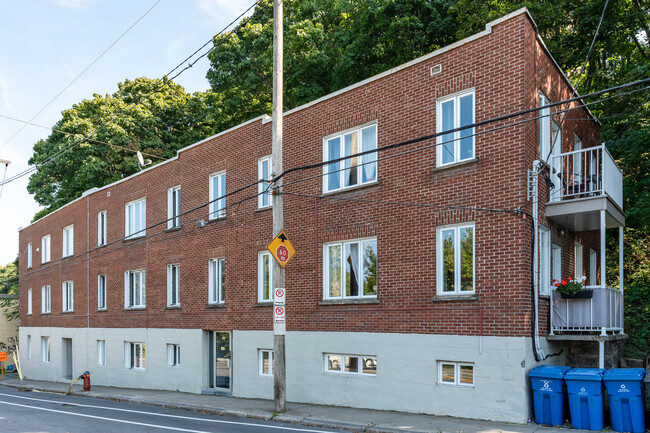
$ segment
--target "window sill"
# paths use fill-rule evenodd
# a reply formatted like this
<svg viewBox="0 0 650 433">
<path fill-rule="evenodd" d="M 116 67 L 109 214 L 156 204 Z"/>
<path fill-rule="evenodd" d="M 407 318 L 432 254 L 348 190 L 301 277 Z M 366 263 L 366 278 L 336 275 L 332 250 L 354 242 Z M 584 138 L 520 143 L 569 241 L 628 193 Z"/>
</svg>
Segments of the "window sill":
<svg viewBox="0 0 650 433">
<path fill-rule="evenodd" d="M 273 306 L 273 302 L 272 300 L 270 301 L 259 301 L 253 305 L 255 306 L 253 307 L 269 307 Z"/>
<path fill-rule="evenodd" d="M 122 240 L 123 243 L 135 242 L 141 240 L 146 239 L 146 234 L 141 234 L 143 235 L 138 235 L 137 237 L 133 236 L 129 236 L 129 237 Z"/>
<path fill-rule="evenodd" d="M 319 302 L 319 305 L 342 305 L 365 304 L 379 304 L 379 299 L 375 297 L 371 298 L 358 298 L 336 299 L 325 299 Z"/>
<path fill-rule="evenodd" d="M 207 223 L 208 224 L 210 224 L 226 220 L 226 215 L 222 216 L 210 218 L 209 216 Z"/>
<path fill-rule="evenodd" d="M 68 311 L 62 311 L 61 313 L 62 315 L 74 313 L 74 311 L 72 310 Z"/>
<path fill-rule="evenodd" d="M 41 312 L 41 316 L 46 315 L 51 315 L 51 312 Z"/>
<path fill-rule="evenodd" d="M 481 298 L 476 294 L 468 294 L 466 295 L 439 295 L 432 298 L 432 302 L 443 302 L 452 301 L 450 302 L 457 301 L 477 301 Z"/>
<path fill-rule="evenodd" d="M 146 306 L 141 306 L 143 307 L 127 307 L 123 308 L 123 311 L 142 311 L 146 310 Z"/>
<path fill-rule="evenodd" d="M 381 186 L 381 182 L 378 180 L 374 181 L 365 183 L 351 187 L 342 188 L 331 191 L 324 191 L 320 196 L 326 196 L 335 195 L 357 190 L 374 186 Z"/>
<path fill-rule="evenodd" d="M 253 211 L 257 212 L 261 212 L 271 210 L 273 209 L 273 206 L 267 206 L 263 207 L 258 207 Z"/>
<path fill-rule="evenodd" d="M 433 173 L 446 170 L 464 166 L 469 165 L 477 164 L 480 160 L 479 156 L 474 158 L 444 165 L 435 167 L 432 170 Z"/>
<path fill-rule="evenodd" d="M 551 296 L 548 294 L 539 294 L 539 299 L 541 299 L 550 300 Z"/>
<path fill-rule="evenodd" d="M 109 244 L 105 243 L 104 244 L 98 245 L 97 244 L 96 249 L 102 248 L 107 246 Z"/>
<path fill-rule="evenodd" d="M 181 306 L 179 305 L 169 305 L 165 307 L 164 306 L 164 310 L 180 310 L 181 308 Z"/>
<path fill-rule="evenodd" d="M 224 303 L 207 303 L 205 306 L 205 308 L 210 309 L 225 309 L 226 307 L 225 301 Z"/>
<path fill-rule="evenodd" d="M 167 230 L 164 232 L 170 233 L 168 232 L 173 232 L 181 230 L 182 226 L 180 225 L 178 226 L 173 227 L 166 229 Z"/>
<path fill-rule="evenodd" d="M 106 312 L 107 310 L 107 308 L 99 308 L 94 311 L 98 312 Z"/>
<path fill-rule="evenodd" d="M 61 260 L 66 259 L 70 258 L 74 255 L 72 254 L 67 254 L 69 255 L 62 256 Z"/>
</svg>

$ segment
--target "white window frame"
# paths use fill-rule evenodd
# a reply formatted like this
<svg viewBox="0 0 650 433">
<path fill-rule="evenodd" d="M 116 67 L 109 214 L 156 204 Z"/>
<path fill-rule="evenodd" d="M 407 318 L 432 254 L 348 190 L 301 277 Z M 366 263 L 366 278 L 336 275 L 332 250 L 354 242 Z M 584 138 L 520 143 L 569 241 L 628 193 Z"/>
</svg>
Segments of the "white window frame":
<svg viewBox="0 0 650 433">
<path fill-rule="evenodd" d="M 125 239 L 131 239 L 141 237 L 146 235 L 146 197 L 125 204 Z"/>
<path fill-rule="evenodd" d="M 49 363 L 51 362 L 51 358 L 50 337 L 48 336 L 42 336 L 41 339 L 41 351 L 42 357 L 41 359 L 43 363 Z"/>
<path fill-rule="evenodd" d="M 208 269 L 209 273 L 208 278 L 209 304 L 223 304 L 225 301 L 225 290 L 224 286 L 225 270 L 225 259 L 214 258 L 209 260 L 209 264 Z"/>
<path fill-rule="evenodd" d="M 29 288 L 27 294 L 27 315 L 32 315 L 33 311 L 32 310 L 32 299 L 33 297 L 32 288 Z"/>
<path fill-rule="evenodd" d="M 226 217 L 226 171 L 216 173 L 209 175 L 209 219 L 212 220 Z M 217 179 L 217 187 L 218 191 L 215 191 L 215 179 Z"/>
<path fill-rule="evenodd" d="M 450 386 L 454 386 L 471 388 L 475 387 L 475 373 L 474 375 L 475 364 L 471 363 L 462 362 L 444 361 L 438 361 L 438 384 Z M 472 367 L 472 384 L 462 383 L 461 381 L 461 367 Z M 443 365 L 449 365 L 454 366 L 454 382 L 447 381 L 443 381 Z"/>
<path fill-rule="evenodd" d="M 272 302 L 274 298 L 274 291 L 273 274 L 274 270 L 273 256 L 267 251 L 263 251 L 258 253 L 258 302 Z M 266 258 L 268 265 L 268 278 L 269 284 L 268 293 L 268 297 L 264 297 L 264 282 L 265 272 L 264 268 L 265 266 L 264 262 Z"/>
<path fill-rule="evenodd" d="M 436 100 L 436 132 L 438 133 L 436 151 L 436 166 L 439 167 L 457 163 L 474 159 L 476 154 L 474 132 L 475 134 L 475 127 L 469 128 L 459 131 L 453 132 L 453 160 L 448 162 L 443 162 L 446 152 L 445 145 L 449 140 L 443 132 L 443 104 L 453 101 L 454 105 L 454 109 L 453 130 L 467 125 L 461 125 L 461 115 L 460 100 L 471 95 L 472 99 L 472 120 L 468 125 L 475 123 L 476 113 L 476 100 L 475 89 L 471 88 Z M 471 139 L 471 155 L 468 157 L 461 158 L 461 140 L 464 138 Z"/>
<path fill-rule="evenodd" d="M 33 257 L 32 248 L 32 244 L 33 243 L 29 242 L 27 248 L 27 267 L 28 269 L 32 268 L 33 264 Z"/>
<path fill-rule="evenodd" d="M 273 377 L 273 349 L 258 349 L 258 374 L 262 376 Z M 264 364 L 265 354 L 268 361 L 268 371 L 264 372 Z"/>
<path fill-rule="evenodd" d="M 124 346 L 125 352 L 125 368 L 135 370 L 139 370 L 144 371 L 146 367 L 146 348 L 144 342 L 125 342 Z"/>
<path fill-rule="evenodd" d="M 180 344 L 167 344 L 168 366 L 173 367 L 181 367 L 181 348 Z"/>
<path fill-rule="evenodd" d="M 574 273 L 575 271 L 574 279 L 579 280 L 583 275 L 583 245 L 578 242 L 574 242 Z"/>
<path fill-rule="evenodd" d="M 32 339 L 31 335 L 27 335 L 27 359 L 30 360 L 32 359 Z"/>
<path fill-rule="evenodd" d="M 334 299 L 377 299 L 378 285 L 375 286 L 375 293 L 365 294 L 364 286 L 365 262 L 365 257 L 364 253 L 366 245 L 375 243 L 375 254 L 377 254 L 378 245 L 376 237 L 371 238 L 365 238 L 334 242 L 327 243 L 323 244 L 323 299 L 327 300 Z M 346 247 L 357 244 L 358 257 L 357 270 L 359 270 L 361 282 L 358 288 L 358 295 L 347 295 L 345 268 Z M 330 290 L 331 275 L 330 274 L 330 248 L 336 248 L 338 246 L 340 250 L 340 260 L 339 267 L 341 274 L 339 275 L 340 287 L 340 294 L 336 296 L 331 295 Z M 378 275 L 375 276 L 375 283 L 378 279 Z M 378 269 L 375 270 L 378 274 Z"/>
<path fill-rule="evenodd" d="M 107 278 L 105 274 L 99 274 L 97 278 L 97 300 L 98 298 L 97 309 L 100 310 L 107 310 Z"/>
<path fill-rule="evenodd" d="M 332 353 L 324 353 L 323 359 L 324 365 L 324 371 L 327 373 L 344 375 L 348 375 L 372 377 L 376 377 L 377 373 L 377 355 L 364 355 Z M 345 364 L 346 358 L 357 358 L 357 371 L 345 371 Z M 367 361 L 374 363 L 374 373 L 363 372 Z M 330 362 L 330 357 L 333 361 L 337 361 L 339 368 L 331 368 L 334 364 Z"/>
<path fill-rule="evenodd" d="M 181 225 L 181 186 L 176 186 L 168 189 L 167 218 L 167 229 L 179 228 Z"/>
<path fill-rule="evenodd" d="M 358 187 L 362 185 L 369 185 L 378 182 L 378 175 L 377 152 L 372 152 L 365 155 L 346 159 L 330 164 L 323 164 L 323 192 L 327 193 L 337 191 Z M 329 141 L 339 140 L 338 156 L 331 159 L 336 159 L 363 152 L 378 149 L 378 127 L 377 122 L 372 122 L 324 137 L 323 142 L 323 162 L 331 161 L 329 157 Z M 357 152 L 346 154 L 345 143 L 344 137 L 355 133 L 357 134 Z M 346 173 L 350 173 L 353 162 L 355 165 L 357 183 L 346 185 Z M 374 178 L 369 180 L 363 181 L 366 166 L 374 169 Z M 365 147 L 363 138 L 367 134 L 371 134 L 374 129 L 374 141 L 371 140 Z M 329 181 L 331 173 L 334 180 L 334 176 L 338 178 L 338 187 L 334 187 L 330 188 Z"/>
<path fill-rule="evenodd" d="M 167 267 L 167 307 L 180 307 L 180 264 L 168 264 Z"/>
<path fill-rule="evenodd" d="M 142 309 L 146 307 L 146 274 L 145 270 L 129 270 L 125 272 L 125 309 Z M 135 288 L 131 289 L 130 283 L 132 274 L 135 282 L 137 277 L 137 282 L 140 286 L 139 292 L 136 292 Z"/>
<path fill-rule="evenodd" d="M 97 364 L 100 365 L 106 365 L 106 341 L 104 340 L 97 340 Z"/>
<path fill-rule="evenodd" d="M 549 157 L 551 148 L 550 146 L 551 142 L 551 114 L 550 107 L 539 109 L 540 147 L 540 161 L 546 162 Z M 539 106 L 541 107 L 549 104 L 550 102 L 544 93 L 540 91 L 539 94 Z"/>
<path fill-rule="evenodd" d="M 70 225 L 62 229 L 62 257 L 72 256 L 74 252 L 74 225 Z"/>
<path fill-rule="evenodd" d="M 258 160 L 258 209 L 260 209 L 272 207 L 273 202 L 272 193 L 269 189 L 270 185 L 270 181 L 272 174 L 272 156 L 266 156 Z M 266 164 L 267 174 L 264 173 Z"/>
<path fill-rule="evenodd" d="M 474 222 L 463 223 L 436 227 L 436 265 L 437 285 L 436 296 L 474 295 L 476 290 L 476 230 Z M 460 231 L 467 228 L 472 228 L 472 290 L 461 290 L 461 256 Z M 453 291 L 444 291 L 444 274 L 443 269 L 444 265 L 443 246 L 443 231 L 449 231 L 454 230 L 454 263 L 455 267 L 454 272 L 455 278 Z"/>
<path fill-rule="evenodd" d="M 590 274 L 589 283 L 590 285 L 595 286 L 597 285 L 597 254 L 595 250 L 591 249 L 590 250 L 590 265 L 589 270 Z"/>
<path fill-rule="evenodd" d="M 581 153 L 573 153 L 573 181 L 576 182 L 581 180 L 584 176 L 586 174 L 583 165 L 582 167 L 582 162 Z M 582 150 L 582 142 L 578 135 L 574 133 L 574 151 Z"/>
<path fill-rule="evenodd" d="M 107 244 L 107 211 L 99 211 L 97 217 L 98 223 L 97 242 L 97 246 L 103 246 Z"/>
<path fill-rule="evenodd" d="M 41 303 L 41 314 L 47 314 L 51 313 L 51 286 L 47 285 L 42 286 Z"/>
<path fill-rule="evenodd" d="M 552 280 L 561 281 L 562 279 L 562 248 L 559 244 L 552 243 L 551 252 L 551 270 Z"/>
<path fill-rule="evenodd" d="M 539 249 L 540 253 L 539 264 L 540 268 L 539 279 L 540 283 L 539 292 L 543 295 L 549 295 L 551 290 L 551 233 L 549 229 L 543 226 L 540 226 L 539 231 Z"/>
<path fill-rule="evenodd" d="M 64 281 L 62 284 L 62 312 L 73 312 L 74 288 L 73 281 Z"/>
<path fill-rule="evenodd" d="M 51 235 L 49 234 L 42 237 L 41 248 L 41 262 L 42 264 L 50 262 L 51 258 Z"/>
</svg>

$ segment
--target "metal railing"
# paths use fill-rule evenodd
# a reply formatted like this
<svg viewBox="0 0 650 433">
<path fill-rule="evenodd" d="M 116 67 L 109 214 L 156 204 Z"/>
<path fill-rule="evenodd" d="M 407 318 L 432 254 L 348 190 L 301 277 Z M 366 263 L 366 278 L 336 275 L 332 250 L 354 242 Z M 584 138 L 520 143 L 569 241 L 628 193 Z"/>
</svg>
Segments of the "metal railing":
<svg viewBox="0 0 650 433">
<path fill-rule="evenodd" d="M 623 328 L 623 298 L 620 290 L 607 287 L 603 288 L 599 286 L 585 286 L 586 290 L 592 290 L 592 297 L 584 299 L 563 299 L 560 293 L 554 290 L 551 295 L 551 334 L 558 332 L 598 332 L 602 334 L 609 332 L 622 332 Z"/>
<path fill-rule="evenodd" d="M 604 145 L 564 153 L 552 156 L 550 161 L 551 173 L 551 179 L 555 186 L 551 195 L 552 201 L 607 195 L 622 209 L 622 183 L 623 177 L 622 172 L 606 148 Z"/>
</svg>

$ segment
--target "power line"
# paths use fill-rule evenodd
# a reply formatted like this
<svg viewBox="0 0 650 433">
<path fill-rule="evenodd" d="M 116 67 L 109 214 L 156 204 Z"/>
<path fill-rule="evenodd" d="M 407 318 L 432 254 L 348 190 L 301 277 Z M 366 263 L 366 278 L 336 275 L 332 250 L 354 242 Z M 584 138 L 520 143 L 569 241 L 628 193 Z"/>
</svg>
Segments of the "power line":
<svg viewBox="0 0 650 433">
<path fill-rule="evenodd" d="M 34 120 L 48 107 L 62 94 L 70 87 L 103 56 L 134 27 L 159 4 L 163 0 L 159 0 L 152 6 L 112 43 L 98 56 L 70 82 L 30 119 L 30 122 Z M 13 140 L 27 125 L 26 123 L 4 143 L 0 145 L 0 149 Z"/>
<path fill-rule="evenodd" d="M 609 0 L 606 0 L 599 21 L 593 38 L 585 60 L 582 66 L 579 71 L 578 79 L 576 83 L 576 87 L 580 81 L 580 77 L 584 70 L 592 53 L 593 48 L 599 32 Z M 576 93 L 575 86 L 574 87 L 574 93 Z"/>
</svg>

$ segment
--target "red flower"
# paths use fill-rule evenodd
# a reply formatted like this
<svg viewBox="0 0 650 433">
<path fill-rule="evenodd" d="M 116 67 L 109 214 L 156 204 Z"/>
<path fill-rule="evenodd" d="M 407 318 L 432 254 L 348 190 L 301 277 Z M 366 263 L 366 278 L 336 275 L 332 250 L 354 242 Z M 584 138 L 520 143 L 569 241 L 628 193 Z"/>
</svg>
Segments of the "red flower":
<svg viewBox="0 0 650 433">
<path fill-rule="evenodd" d="M 572 281 L 572 277 L 568 277 L 568 280 L 571 281 Z"/>
<path fill-rule="evenodd" d="M 554 279 L 552 280 L 552 284 L 554 284 L 558 281 L 555 279 Z"/>
<path fill-rule="evenodd" d="M 555 287 L 559 287 L 560 284 L 559 283 L 555 283 Z"/>
<path fill-rule="evenodd" d="M 562 285 L 566 285 L 567 283 L 564 279 L 562 282 Z"/>
</svg>

